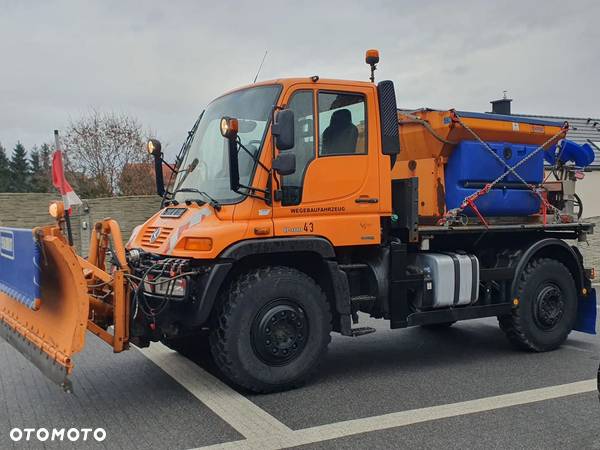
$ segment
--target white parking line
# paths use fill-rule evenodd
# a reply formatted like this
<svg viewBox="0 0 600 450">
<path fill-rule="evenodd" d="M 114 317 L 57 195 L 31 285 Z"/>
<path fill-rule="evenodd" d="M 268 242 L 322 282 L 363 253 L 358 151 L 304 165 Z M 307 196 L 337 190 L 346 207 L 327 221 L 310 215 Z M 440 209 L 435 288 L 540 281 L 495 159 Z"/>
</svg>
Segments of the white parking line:
<svg viewBox="0 0 600 450">
<path fill-rule="evenodd" d="M 245 437 L 245 439 L 201 448 L 222 449 L 258 449 L 263 450 L 278 449 L 330 440 L 352 435 L 400 427 L 435 420 L 477 413 L 596 391 L 596 380 L 589 380 L 449 404 L 435 406 L 328 424 L 294 431 L 249 400 L 186 358 L 160 344 L 153 345 L 140 351 L 232 427 Z"/>
<path fill-rule="evenodd" d="M 191 361 L 159 343 L 154 343 L 148 348 L 140 349 L 141 353 L 168 374 L 233 428 L 249 440 L 259 440 L 268 437 L 275 442 L 279 436 L 291 434 L 292 430 L 236 391 L 232 389 Z"/>
<path fill-rule="evenodd" d="M 286 436 L 281 436 L 279 444 L 267 439 L 251 439 L 204 447 L 202 449 L 250 449 L 271 450 L 309 444 L 364 433 L 400 427 L 424 422 L 494 410 L 596 391 L 596 380 L 588 380 L 578 382 L 530 390 L 456 403 L 411 410 L 360 419 L 352 420 L 293 431 Z"/>
</svg>

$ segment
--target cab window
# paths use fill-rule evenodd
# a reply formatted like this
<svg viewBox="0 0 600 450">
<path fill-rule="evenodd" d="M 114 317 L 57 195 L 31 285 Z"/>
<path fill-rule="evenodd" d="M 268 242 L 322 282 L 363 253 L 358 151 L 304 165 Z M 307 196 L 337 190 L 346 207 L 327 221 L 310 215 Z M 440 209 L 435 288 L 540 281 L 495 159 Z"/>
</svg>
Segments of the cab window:
<svg viewBox="0 0 600 450">
<path fill-rule="evenodd" d="M 303 181 L 306 168 L 311 160 L 315 157 L 314 105 L 314 99 L 313 92 L 308 90 L 295 92 L 288 103 L 288 108 L 294 112 L 295 126 L 295 138 L 294 147 L 287 151 L 292 152 L 296 155 L 296 170 L 294 174 L 282 177 L 282 187 L 283 194 L 282 205 L 297 205 L 301 201 Z"/>
<path fill-rule="evenodd" d="M 318 93 L 319 126 L 320 139 L 319 144 L 319 156 L 358 154 L 367 154 L 366 135 L 366 112 L 365 97 L 360 94 L 325 92 Z"/>
</svg>

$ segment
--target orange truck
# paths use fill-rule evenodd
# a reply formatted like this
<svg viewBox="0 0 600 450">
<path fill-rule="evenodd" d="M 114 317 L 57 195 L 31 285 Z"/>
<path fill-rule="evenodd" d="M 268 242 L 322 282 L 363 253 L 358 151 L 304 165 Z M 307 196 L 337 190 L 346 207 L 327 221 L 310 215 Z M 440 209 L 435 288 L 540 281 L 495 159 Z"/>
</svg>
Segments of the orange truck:
<svg viewBox="0 0 600 450">
<path fill-rule="evenodd" d="M 87 258 L 78 255 L 67 240 L 68 217 L 60 201 L 49 206 L 56 223 L 31 230 L 0 229 L 0 330 L 3 336 L 55 381 L 69 389 L 74 354 L 83 350 L 86 330 L 98 336 L 117 352 L 159 341 L 177 351 L 210 346 L 210 354 L 225 379 L 251 392 L 270 392 L 292 388 L 305 382 L 316 370 L 327 349 L 332 331 L 353 338 L 376 330 L 357 326 L 362 313 L 388 321 L 391 328 L 420 326 L 438 330 L 462 320 L 496 316 L 508 339 L 518 348 L 540 352 L 559 348 L 573 329 L 595 333 L 596 295 L 591 283 L 595 270 L 584 268 L 583 258 L 573 242 L 584 241 L 594 226 L 580 220 L 581 203 L 574 191 L 578 171 L 589 162 L 589 150 L 565 139 L 569 125 L 508 116 L 432 110 L 398 111 L 392 81 L 373 82 L 379 53 L 368 50 L 366 60 L 371 67 L 371 82 L 322 79 L 317 76 L 261 82 L 232 91 L 211 102 L 195 123 L 172 169 L 172 180 L 163 180 L 163 157 L 159 141 L 149 140 L 148 151 L 154 156 L 158 194 L 163 198 L 161 209 L 123 243 L 117 222 L 107 219 L 95 225 Z"/>
</svg>

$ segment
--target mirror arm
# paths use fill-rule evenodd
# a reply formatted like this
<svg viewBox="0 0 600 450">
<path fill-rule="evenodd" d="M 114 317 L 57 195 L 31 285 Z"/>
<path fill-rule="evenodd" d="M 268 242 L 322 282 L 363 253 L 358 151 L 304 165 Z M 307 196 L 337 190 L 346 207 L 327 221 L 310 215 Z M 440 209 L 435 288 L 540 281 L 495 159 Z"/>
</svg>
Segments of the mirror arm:
<svg viewBox="0 0 600 450">
<path fill-rule="evenodd" d="M 239 188 L 243 189 L 247 189 L 251 191 L 261 192 L 262 193 L 266 195 L 268 192 L 269 191 L 265 190 L 251 186 L 248 186 L 240 184 L 239 187 Z"/>
<path fill-rule="evenodd" d="M 258 158 L 243 145 L 238 135 L 237 142 L 238 146 L 246 152 L 252 159 L 254 161 L 266 171 L 268 172 L 269 170 L 264 164 L 260 162 L 259 158 Z"/>
<path fill-rule="evenodd" d="M 263 201 L 268 205 L 272 204 L 269 193 L 268 192 L 263 195 L 265 196 L 262 196 L 250 193 L 245 193 L 237 191 L 239 193 L 244 196 L 254 198 Z M 255 188 L 250 188 L 253 189 Z"/>
<path fill-rule="evenodd" d="M 156 183 L 157 194 L 162 197 L 164 197 L 165 191 L 164 181 L 162 169 L 163 160 L 162 159 L 162 155 L 155 155 L 154 158 L 155 177 Z"/>
<path fill-rule="evenodd" d="M 174 165 L 172 165 L 168 163 L 163 159 L 161 157 L 161 162 L 165 165 L 170 169 L 172 173 L 176 173 L 178 172 Z"/>
<path fill-rule="evenodd" d="M 239 174 L 238 153 L 240 148 L 244 150 L 253 160 L 265 170 L 270 173 L 270 169 L 260 162 L 258 158 L 249 151 L 241 142 L 239 136 L 235 139 L 229 139 L 230 173 L 230 186 L 231 190 L 242 195 L 258 199 L 264 201 L 270 205 L 271 203 L 270 192 L 256 187 L 243 185 L 239 181 Z M 253 192 L 261 192 L 265 197 L 254 194 Z M 245 189 L 252 192 L 240 192 L 240 189 Z"/>
<path fill-rule="evenodd" d="M 240 186 L 239 179 L 239 171 L 238 152 L 238 148 L 237 143 L 235 139 L 228 139 L 229 165 L 230 185 L 230 189 L 235 192 L 237 192 Z"/>
</svg>

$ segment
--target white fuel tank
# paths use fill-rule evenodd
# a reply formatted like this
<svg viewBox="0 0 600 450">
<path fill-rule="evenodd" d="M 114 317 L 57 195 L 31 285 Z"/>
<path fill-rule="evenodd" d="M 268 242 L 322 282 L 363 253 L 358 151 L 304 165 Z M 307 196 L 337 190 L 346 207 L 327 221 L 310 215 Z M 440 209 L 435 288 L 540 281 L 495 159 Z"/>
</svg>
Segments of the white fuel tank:
<svg viewBox="0 0 600 450">
<path fill-rule="evenodd" d="M 479 292 L 479 261 L 474 255 L 453 253 L 438 253 L 427 252 L 417 254 L 416 264 L 431 275 L 433 292 L 433 303 L 430 307 L 437 308 L 473 304 L 478 300 Z"/>
</svg>

